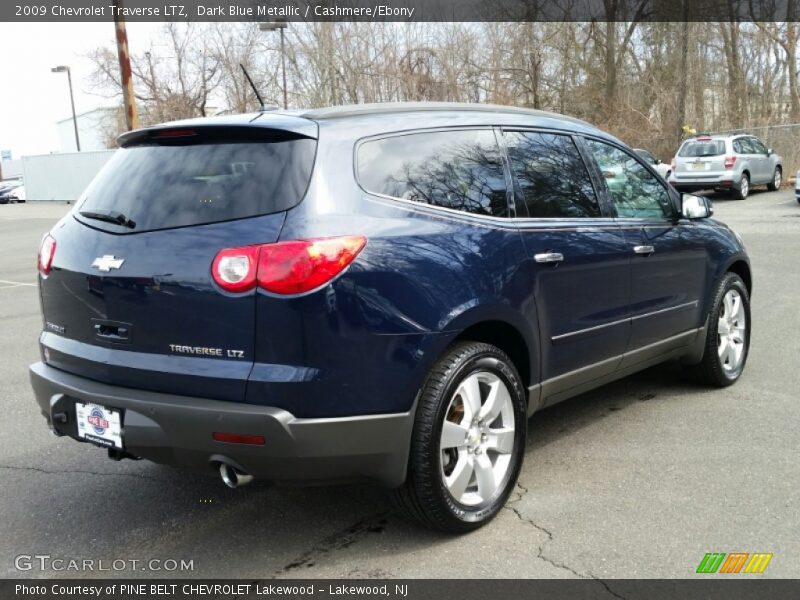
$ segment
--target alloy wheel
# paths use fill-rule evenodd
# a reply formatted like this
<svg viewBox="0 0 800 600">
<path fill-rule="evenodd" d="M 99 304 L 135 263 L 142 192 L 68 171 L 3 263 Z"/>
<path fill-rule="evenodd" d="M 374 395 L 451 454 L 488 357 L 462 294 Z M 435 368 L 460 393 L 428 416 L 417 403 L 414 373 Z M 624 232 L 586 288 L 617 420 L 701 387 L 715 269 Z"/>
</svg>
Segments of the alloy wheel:
<svg viewBox="0 0 800 600">
<path fill-rule="evenodd" d="M 515 438 L 514 406 L 508 387 L 497 375 L 487 371 L 479 371 L 471 374 L 462 381 L 451 398 L 443 425 L 440 441 L 441 473 L 446 488 L 454 500 L 465 506 L 475 506 L 491 500 L 503 483 L 510 467 Z"/>
<path fill-rule="evenodd" d="M 718 339 L 718 354 L 723 370 L 727 373 L 735 373 L 742 363 L 746 345 L 746 315 L 743 301 L 738 291 L 734 289 L 729 289 L 723 298 L 722 304 L 720 308 L 717 331 Z"/>
<path fill-rule="evenodd" d="M 743 175 L 740 186 L 740 191 L 741 195 L 743 198 L 748 196 L 749 192 L 749 181 L 747 177 Z"/>
</svg>

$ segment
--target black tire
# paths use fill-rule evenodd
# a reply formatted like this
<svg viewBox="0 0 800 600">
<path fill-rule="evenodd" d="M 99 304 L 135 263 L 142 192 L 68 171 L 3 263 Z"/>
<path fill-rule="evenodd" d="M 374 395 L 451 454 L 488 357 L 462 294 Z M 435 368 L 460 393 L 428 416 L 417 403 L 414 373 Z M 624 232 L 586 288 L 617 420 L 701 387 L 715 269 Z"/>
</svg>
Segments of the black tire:
<svg viewBox="0 0 800 600">
<path fill-rule="evenodd" d="M 739 186 L 732 188 L 732 197 L 735 199 L 742 200 L 746 199 L 749 194 L 750 188 L 750 182 L 749 177 L 747 173 L 743 173 Z"/>
<path fill-rule="evenodd" d="M 720 387 L 730 386 L 738 380 L 742 373 L 748 358 L 751 333 L 751 318 L 749 297 L 746 286 L 741 278 L 736 273 L 728 272 L 719 283 L 715 291 L 712 308 L 709 317 L 707 334 L 702 361 L 691 369 L 700 381 L 709 385 Z M 729 371 L 724 368 L 718 353 L 719 335 L 718 326 L 723 299 L 729 290 L 737 290 L 743 305 L 746 322 L 743 355 L 740 363 L 735 370 Z"/>
<path fill-rule="evenodd" d="M 782 170 L 780 166 L 777 166 L 774 173 L 771 181 L 767 185 L 767 189 L 770 191 L 776 191 L 780 189 L 780 181 L 782 181 Z M 776 186 L 776 181 L 779 183 Z"/>
<path fill-rule="evenodd" d="M 516 484 L 524 454 L 527 422 L 525 389 L 516 368 L 506 354 L 492 345 L 475 342 L 459 342 L 450 348 L 447 352 L 432 368 L 421 390 L 412 436 L 406 483 L 395 491 L 395 498 L 404 511 L 426 527 L 450 533 L 464 533 L 477 529 L 492 519 L 503 507 Z M 494 495 L 486 501 L 473 506 L 466 506 L 455 499 L 445 485 L 440 441 L 443 424 L 458 386 L 469 376 L 479 372 L 487 372 L 499 378 L 507 387 L 513 406 L 515 433 L 508 468 Z"/>
</svg>

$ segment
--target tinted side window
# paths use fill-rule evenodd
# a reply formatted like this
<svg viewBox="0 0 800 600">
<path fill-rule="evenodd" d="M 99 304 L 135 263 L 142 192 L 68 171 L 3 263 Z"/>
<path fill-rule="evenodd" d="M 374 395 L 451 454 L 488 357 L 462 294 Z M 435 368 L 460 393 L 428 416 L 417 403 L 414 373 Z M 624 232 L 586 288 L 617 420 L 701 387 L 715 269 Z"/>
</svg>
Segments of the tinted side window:
<svg viewBox="0 0 800 600">
<path fill-rule="evenodd" d="M 753 154 L 757 152 L 752 142 L 751 138 L 739 138 L 740 145 L 741 149 L 741 153 L 746 154 Z"/>
<path fill-rule="evenodd" d="M 359 179 L 363 187 L 368 191 L 417 202 L 475 214 L 503 217 L 509 216 L 505 175 L 501 154 L 493 130 L 460 130 L 456 131 L 417 133 L 368 141 L 359 146 L 357 159 Z"/>
<path fill-rule="evenodd" d="M 672 214 L 668 191 L 646 168 L 630 155 L 611 145 L 594 140 L 586 140 L 605 179 L 607 186 L 620 217 L 649 218 L 661 218 Z"/>
<path fill-rule="evenodd" d="M 521 202 L 517 202 L 517 210 L 521 217 L 526 213 L 520 204 L 526 207 L 528 216 L 538 218 L 588 218 L 600 216 L 600 207 L 588 172 L 580 154 L 571 137 L 566 135 L 530 132 L 507 132 L 506 141 L 511 167 L 522 194 Z"/>
<path fill-rule="evenodd" d="M 743 143 L 741 138 L 740 138 L 733 140 L 732 146 L 735 153 L 741 154 L 746 153 L 746 150 Z"/>
<path fill-rule="evenodd" d="M 643 160 L 649 164 L 654 165 L 658 164 L 658 162 L 652 154 L 645 150 L 634 150 Z"/>
<path fill-rule="evenodd" d="M 767 154 L 767 148 L 759 139 L 755 138 L 751 138 L 751 144 L 754 153 L 763 154 Z"/>
</svg>

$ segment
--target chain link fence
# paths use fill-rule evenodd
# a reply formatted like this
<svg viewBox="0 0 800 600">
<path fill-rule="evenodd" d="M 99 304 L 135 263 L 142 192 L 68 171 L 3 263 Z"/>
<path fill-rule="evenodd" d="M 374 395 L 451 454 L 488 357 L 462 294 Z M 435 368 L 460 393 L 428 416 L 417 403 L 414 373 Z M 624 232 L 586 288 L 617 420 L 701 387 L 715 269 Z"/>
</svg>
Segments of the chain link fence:
<svg viewBox="0 0 800 600">
<path fill-rule="evenodd" d="M 789 178 L 794 178 L 800 166 L 800 124 L 786 124 L 746 128 L 717 132 L 722 134 L 731 133 L 746 133 L 757 137 L 762 140 L 767 147 L 772 149 L 782 157 L 784 170 L 784 181 L 787 185 Z"/>
</svg>

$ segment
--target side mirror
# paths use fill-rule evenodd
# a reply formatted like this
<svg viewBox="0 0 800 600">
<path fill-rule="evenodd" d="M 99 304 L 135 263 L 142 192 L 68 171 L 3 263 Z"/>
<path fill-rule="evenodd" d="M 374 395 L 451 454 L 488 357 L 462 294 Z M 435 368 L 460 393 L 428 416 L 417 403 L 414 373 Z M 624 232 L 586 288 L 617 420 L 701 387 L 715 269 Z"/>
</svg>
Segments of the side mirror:
<svg viewBox="0 0 800 600">
<path fill-rule="evenodd" d="M 681 198 L 681 210 L 682 216 L 688 219 L 699 219 L 711 217 L 713 214 L 713 207 L 710 201 L 706 197 L 689 194 L 683 194 Z"/>
<path fill-rule="evenodd" d="M 774 152 L 775 151 L 771 148 L 768 148 L 767 151 L 767 156 L 771 156 Z"/>
<path fill-rule="evenodd" d="M 660 165 L 662 164 L 662 160 L 660 159 L 656 159 L 655 165 L 656 163 L 656 165 Z"/>
</svg>

